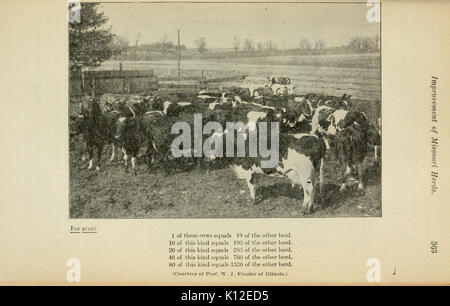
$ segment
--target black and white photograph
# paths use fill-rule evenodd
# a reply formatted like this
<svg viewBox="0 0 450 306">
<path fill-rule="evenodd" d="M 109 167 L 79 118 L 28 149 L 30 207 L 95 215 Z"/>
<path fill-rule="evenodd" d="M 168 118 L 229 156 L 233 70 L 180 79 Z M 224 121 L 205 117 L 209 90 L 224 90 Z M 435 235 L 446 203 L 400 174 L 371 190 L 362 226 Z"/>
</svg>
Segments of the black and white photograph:
<svg viewBox="0 0 450 306">
<path fill-rule="evenodd" d="M 69 219 L 135 219 L 268 218 L 313 218 L 382 217 L 381 17 L 375 6 L 368 6 L 366 1 L 350 3 L 207 3 L 156 3 L 144 2 L 97 3 L 69 1 L 68 16 L 68 113 Z"/>
</svg>

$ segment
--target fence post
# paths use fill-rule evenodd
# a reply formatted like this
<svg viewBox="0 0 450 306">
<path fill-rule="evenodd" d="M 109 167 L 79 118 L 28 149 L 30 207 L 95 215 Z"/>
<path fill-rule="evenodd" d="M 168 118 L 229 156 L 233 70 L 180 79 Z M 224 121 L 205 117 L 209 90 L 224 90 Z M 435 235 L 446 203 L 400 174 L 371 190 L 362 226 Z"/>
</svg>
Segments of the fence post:
<svg viewBox="0 0 450 306">
<path fill-rule="evenodd" d="M 91 73 L 90 79 L 91 83 L 91 87 L 92 97 L 95 97 L 95 76 Z"/>
<path fill-rule="evenodd" d="M 84 73 L 82 69 L 83 68 L 80 68 L 81 80 L 81 85 L 82 93 L 84 94 L 86 91 L 85 82 Z"/>
</svg>

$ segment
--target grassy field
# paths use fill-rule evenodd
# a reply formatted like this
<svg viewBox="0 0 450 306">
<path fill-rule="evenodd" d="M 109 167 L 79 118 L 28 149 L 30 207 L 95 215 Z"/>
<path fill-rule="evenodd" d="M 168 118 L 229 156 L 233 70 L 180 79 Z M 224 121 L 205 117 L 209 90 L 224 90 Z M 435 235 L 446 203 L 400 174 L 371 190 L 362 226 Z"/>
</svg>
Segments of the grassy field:
<svg viewBox="0 0 450 306">
<path fill-rule="evenodd" d="M 311 55 L 240 58 L 224 60 L 181 60 L 181 76 L 199 76 L 203 75 L 208 78 L 215 78 L 237 73 L 249 75 L 249 81 L 263 84 L 268 76 L 273 74 L 290 77 L 293 85 L 296 85 L 296 94 L 304 94 L 312 92 L 341 96 L 345 93 L 350 94 L 355 98 L 364 100 L 381 101 L 381 83 L 380 54 L 346 54 L 342 55 Z M 174 77 L 176 82 L 177 70 L 177 61 L 165 60 L 167 61 L 132 61 L 122 62 L 123 69 L 152 69 L 158 77 Z M 105 63 L 98 69 L 118 69 L 120 62 L 110 61 Z"/>
<path fill-rule="evenodd" d="M 380 53 L 366 53 L 364 54 L 340 54 L 332 55 L 334 54 L 320 55 L 304 55 L 282 56 L 260 57 L 237 58 L 232 60 L 233 63 L 247 64 L 282 65 L 326 67 L 349 68 L 353 68 L 380 69 Z M 228 62 L 231 60 L 222 60 Z"/>
<path fill-rule="evenodd" d="M 109 163 L 110 147 L 106 148 L 103 157 L 101 171 L 87 170 L 88 161 L 81 162 L 83 145 L 79 138 L 71 138 L 69 162 L 70 168 L 70 218 L 263 218 L 334 217 L 381 217 L 381 165 L 374 160 L 373 151 L 371 151 L 365 162 L 366 189 L 364 193 L 359 193 L 355 190 L 349 190 L 343 193 L 339 192 L 344 170 L 337 162 L 332 152 L 327 153 L 325 160 L 325 190 L 316 200 L 316 211 L 310 215 L 300 215 L 300 208 L 304 194 L 298 186 L 292 188 L 287 179 L 264 176 L 257 177 L 258 193 L 263 200 L 253 205 L 245 181 L 237 179 L 230 168 L 218 168 L 207 170 L 195 169 L 185 172 L 178 171 L 169 174 L 159 169 L 148 169 L 143 159 L 138 160 L 136 176 L 126 172 L 120 155 L 115 162 Z M 201 75 L 202 71 L 210 78 L 233 72 L 248 74 L 251 82 L 264 82 L 268 74 L 276 74 L 290 77 L 296 86 L 298 94 L 321 93 L 339 96 L 345 93 L 353 95 L 352 102 L 355 108 L 365 112 L 371 120 L 379 117 L 381 110 L 381 95 L 380 66 L 371 64 L 379 62 L 379 55 L 346 55 L 332 56 L 319 56 L 256 58 L 242 58 L 227 62 L 207 61 L 182 61 L 183 74 Z M 176 61 L 162 61 L 160 62 L 124 62 L 123 69 L 154 69 L 157 75 L 166 76 L 176 69 Z M 107 62 L 100 69 L 111 69 L 119 63 Z M 69 104 L 69 113 L 75 115 L 77 111 L 74 103 Z"/>
</svg>

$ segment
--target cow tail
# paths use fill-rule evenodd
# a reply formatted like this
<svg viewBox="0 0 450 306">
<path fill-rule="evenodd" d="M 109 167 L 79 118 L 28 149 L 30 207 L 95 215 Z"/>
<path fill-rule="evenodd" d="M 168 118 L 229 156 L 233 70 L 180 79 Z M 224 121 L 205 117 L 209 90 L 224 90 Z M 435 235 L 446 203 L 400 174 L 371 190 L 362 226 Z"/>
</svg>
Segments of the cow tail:
<svg viewBox="0 0 450 306">
<path fill-rule="evenodd" d="M 323 189 L 324 182 L 323 175 L 324 159 L 326 151 L 326 149 L 325 140 L 323 136 L 318 133 L 321 140 L 320 145 L 321 148 L 320 153 L 321 151 L 320 157 L 319 176 L 319 193 L 322 194 L 323 194 L 324 190 Z"/>
<path fill-rule="evenodd" d="M 319 177 L 319 193 L 322 194 L 323 192 L 323 156 L 320 160 Z"/>
<path fill-rule="evenodd" d="M 157 151 L 155 152 L 159 152 L 159 151 L 156 146 L 154 141 L 152 139 L 152 144 L 153 148 Z"/>
</svg>

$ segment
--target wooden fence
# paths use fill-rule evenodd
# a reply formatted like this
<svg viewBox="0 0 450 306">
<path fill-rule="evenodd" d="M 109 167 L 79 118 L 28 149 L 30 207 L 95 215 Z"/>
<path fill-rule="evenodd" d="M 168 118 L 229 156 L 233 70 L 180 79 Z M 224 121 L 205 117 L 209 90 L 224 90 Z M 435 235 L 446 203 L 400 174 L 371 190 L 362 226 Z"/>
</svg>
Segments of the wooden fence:
<svg viewBox="0 0 450 306">
<path fill-rule="evenodd" d="M 92 94 L 99 95 L 106 93 L 117 94 L 133 94 L 153 91 L 161 89 L 190 88 L 202 89 L 217 86 L 221 86 L 221 82 L 228 82 L 245 78 L 245 75 L 237 73 L 220 77 L 207 78 L 203 71 L 201 76 L 190 75 L 179 78 L 175 77 L 158 77 L 154 75 L 153 70 L 93 70 L 80 73 L 70 73 L 69 92 L 70 97 L 74 97 L 81 96 L 85 94 L 92 95 Z"/>
<path fill-rule="evenodd" d="M 82 73 L 70 73 L 69 90 L 70 96 L 76 96 L 95 93 L 97 95 L 105 93 L 121 94 L 128 93 L 138 93 L 152 91 L 158 89 L 158 78 L 154 75 L 152 70 L 103 70 L 99 71 L 85 71 Z"/>
</svg>

